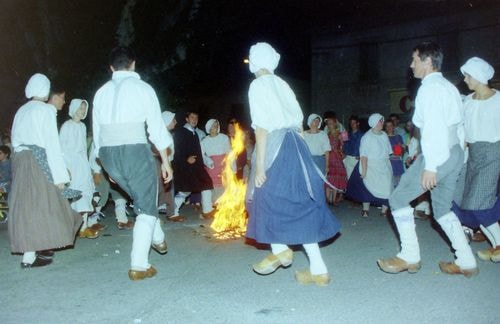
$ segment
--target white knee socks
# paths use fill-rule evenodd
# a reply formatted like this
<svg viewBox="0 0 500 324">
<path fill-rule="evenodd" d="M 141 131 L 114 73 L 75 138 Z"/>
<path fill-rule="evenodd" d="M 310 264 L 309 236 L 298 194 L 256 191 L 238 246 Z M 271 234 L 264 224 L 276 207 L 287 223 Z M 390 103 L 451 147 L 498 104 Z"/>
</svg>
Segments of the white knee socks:
<svg viewBox="0 0 500 324">
<path fill-rule="evenodd" d="M 131 255 L 131 269 L 134 270 L 143 271 L 147 270 L 150 266 L 148 260 L 148 256 L 152 241 L 153 234 L 155 226 L 157 219 L 156 217 L 144 214 L 139 214 L 136 219 L 135 225 L 133 231 L 133 239 Z"/>
<path fill-rule="evenodd" d="M 114 200 L 115 206 L 115 215 L 117 222 L 123 223 L 127 223 L 128 221 L 127 215 L 126 212 L 126 200 L 121 198 L 119 199 Z"/>
<path fill-rule="evenodd" d="M 179 211 L 181 207 L 184 203 L 186 199 L 187 196 L 189 196 L 190 192 L 179 192 L 175 195 L 174 200 L 174 215 L 171 216 L 177 216 L 179 215 Z"/>
<path fill-rule="evenodd" d="M 209 213 L 213 210 L 212 197 L 212 191 L 210 190 L 205 190 L 201 192 L 201 196 L 202 212 L 205 213 Z"/>
<path fill-rule="evenodd" d="M 370 203 L 364 202 L 362 204 L 362 210 L 365 211 L 369 211 L 370 205 Z"/>
<path fill-rule="evenodd" d="M 476 261 L 461 225 L 461 224 L 457 217 L 453 212 L 449 212 L 438 219 L 437 220 L 441 227 L 448 237 L 450 241 L 455 252 L 456 257 L 455 264 L 459 266 L 462 269 L 471 269 L 477 267 Z"/>
<path fill-rule="evenodd" d="M 322 258 L 318 243 L 313 243 L 311 244 L 303 244 L 303 246 L 308 256 L 310 264 L 310 271 L 312 275 L 326 274 L 328 271 L 326 266 Z"/>
<path fill-rule="evenodd" d="M 482 226 L 484 225 L 480 225 L 480 227 L 483 232 L 490 242 L 493 248 L 497 247 L 495 246 L 500 246 L 500 227 L 497 221 L 487 227 Z"/>
<path fill-rule="evenodd" d="M 162 243 L 165 239 L 165 234 L 162 229 L 161 227 L 161 223 L 159 218 L 157 218 L 154 227 L 152 241 L 153 243 L 158 244 Z"/>
<path fill-rule="evenodd" d="M 288 249 L 288 246 L 283 244 L 271 244 L 271 249 L 273 254 L 276 255 Z"/>
<path fill-rule="evenodd" d="M 415 227 L 415 223 L 413 213 L 413 209 L 409 206 L 392 211 L 392 214 L 400 236 L 401 250 L 397 255 L 398 258 L 402 259 L 411 264 L 419 262 L 421 258 L 418 240 L 416 233 Z"/>
<path fill-rule="evenodd" d="M 85 229 L 89 227 L 88 224 L 88 214 L 86 213 L 85 212 L 82 216 L 83 222 L 81 228 L 80 226 L 80 231 L 84 231 Z"/>
</svg>

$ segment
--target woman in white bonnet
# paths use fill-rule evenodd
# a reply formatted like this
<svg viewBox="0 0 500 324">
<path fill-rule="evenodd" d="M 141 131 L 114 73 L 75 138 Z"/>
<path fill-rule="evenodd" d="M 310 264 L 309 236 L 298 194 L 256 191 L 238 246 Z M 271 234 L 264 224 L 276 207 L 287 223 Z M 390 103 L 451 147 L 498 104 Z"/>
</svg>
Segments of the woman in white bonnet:
<svg viewBox="0 0 500 324">
<path fill-rule="evenodd" d="M 224 191 L 221 175 L 224 168 L 224 160 L 227 154 L 231 151 L 231 147 L 229 138 L 227 135 L 220 133 L 220 125 L 218 119 L 211 119 L 206 122 L 205 129 L 208 135 L 200 142 L 205 168 L 213 182 L 212 199 L 214 204 Z"/>
<path fill-rule="evenodd" d="M 73 245 L 76 233 L 81 223 L 81 217 L 72 210 L 67 199 L 63 197 L 61 193 L 69 179 L 60 146 L 57 128 L 56 116 L 57 112 L 55 107 L 44 102 L 48 99 L 50 88 L 50 81 L 45 75 L 35 74 L 30 79 L 26 87 L 25 93 L 29 101 L 18 110 L 15 116 L 12 129 L 12 143 L 16 153 L 13 158 L 12 169 L 13 176 L 12 187 L 9 197 L 9 214 L 8 227 L 11 252 L 23 254 L 21 268 L 28 268 L 44 266 L 52 263 L 53 249 Z"/>
<path fill-rule="evenodd" d="M 303 114 L 294 94 L 286 82 L 273 73 L 278 64 L 280 56 L 268 43 L 257 43 L 250 48 L 249 69 L 257 77 L 252 82 L 248 93 L 252 123 L 256 136 L 256 145 L 252 161 L 252 168 L 248 184 L 246 201 L 249 217 L 246 234 L 248 238 L 271 245 L 271 253 L 259 262 L 253 265 L 253 269 L 256 273 L 264 275 L 271 274 L 280 267 L 286 268 L 293 263 L 293 252 L 287 245 L 303 245 L 311 263 L 309 269 L 295 272 L 295 279 L 302 284 L 314 284 L 322 286 L 329 284 L 330 276 L 321 255 L 318 243 L 336 235 L 340 229 L 340 223 L 328 208 L 324 198 L 323 181 L 315 165 L 309 150 L 300 134 L 302 127 Z"/>
<path fill-rule="evenodd" d="M 388 206 L 388 199 L 393 189 L 392 178 L 392 169 L 389 158 L 392 151 L 389 139 L 386 133 L 382 131 L 384 123 L 384 117 L 377 113 L 370 115 L 368 122 L 371 129 L 365 133 L 361 139 L 360 150 L 360 161 L 356 166 L 348 182 L 346 196 L 355 201 L 363 202 L 362 217 L 368 217 L 370 203 L 376 204 L 382 206 L 381 214 L 385 216 Z"/>
<path fill-rule="evenodd" d="M 308 147 L 311 152 L 314 161 L 318 167 L 325 175 L 328 174 L 328 155 L 331 150 L 330 142 L 326 133 L 320 130 L 322 119 L 319 115 L 315 114 L 310 114 L 307 120 L 307 124 L 309 129 L 304 132 L 304 139 Z"/>
<path fill-rule="evenodd" d="M 489 249 L 478 251 L 478 258 L 487 261 L 500 262 L 500 228 L 498 222 L 500 218 L 500 201 L 497 190 L 500 177 L 500 129 L 499 125 L 500 119 L 500 95 L 499 91 L 488 86 L 488 82 L 494 75 L 494 68 L 481 58 L 472 57 L 460 69 L 464 77 L 464 81 L 473 93 L 467 96 L 464 101 L 464 109 L 465 139 L 468 146 L 469 152 L 464 181 L 458 181 L 462 184 L 457 191 L 453 210 L 459 218 L 462 224 L 475 229 L 479 227 L 493 246 Z"/>
<path fill-rule="evenodd" d="M 82 215 L 83 223 L 79 233 L 79 237 L 93 239 L 99 236 L 104 226 L 96 222 L 96 220 L 89 220 L 88 216 L 93 212 L 92 198 L 95 191 L 90 165 L 87 153 L 87 133 L 85 124 L 81 121 L 87 116 L 88 104 L 87 100 L 77 99 L 73 99 L 70 104 L 68 114 L 71 117 L 61 127 L 59 135 L 62 150 L 66 165 L 69 171 L 71 180 L 69 187 L 82 192 L 82 197 L 71 204 L 74 210 Z"/>
</svg>

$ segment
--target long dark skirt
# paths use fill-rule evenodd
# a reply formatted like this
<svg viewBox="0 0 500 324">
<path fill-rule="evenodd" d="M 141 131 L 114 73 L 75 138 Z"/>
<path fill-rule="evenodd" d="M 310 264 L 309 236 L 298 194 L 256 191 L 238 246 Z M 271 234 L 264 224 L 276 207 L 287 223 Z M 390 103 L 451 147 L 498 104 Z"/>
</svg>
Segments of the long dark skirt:
<svg viewBox="0 0 500 324">
<path fill-rule="evenodd" d="M 329 239 L 340 231 L 341 225 L 335 216 L 327 207 L 324 194 L 323 181 L 317 172 L 309 150 L 302 138 L 292 130 L 285 135 L 277 155 L 271 166 L 266 172 L 267 179 L 263 186 L 254 190 L 252 199 L 247 202 L 247 209 L 250 214 L 247 229 L 247 237 L 254 239 L 259 242 L 264 243 L 299 244 L 315 243 Z M 266 154 L 273 154 L 273 152 L 266 152 Z M 253 177 L 250 181 L 254 181 Z"/>
<path fill-rule="evenodd" d="M 15 154 L 13 158 L 12 170 L 13 176 L 12 189 L 9 195 L 9 211 L 8 228 L 12 253 L 20 253 L 59 248 L 73 245 L 76 233 L 81 224 L 82 220 L 78 213 L 72 210 L 67 199 L 63 198 L 60 191 L 54 184 L 49 182 L 32 155 L 32 151 L 26 150 Z"/>
<path fill-rule="evenodd" d="M 357 202 L 365 202 L 380 206 L 381 205 L 389 206 L 388 199 L 384 199 L 373 196 L 370 192 L 366 187 L 360 174 L 359 169 L 359 161 L 355 167 L 348 182 L 346 194 L 346 197 Z"/>
</svg>

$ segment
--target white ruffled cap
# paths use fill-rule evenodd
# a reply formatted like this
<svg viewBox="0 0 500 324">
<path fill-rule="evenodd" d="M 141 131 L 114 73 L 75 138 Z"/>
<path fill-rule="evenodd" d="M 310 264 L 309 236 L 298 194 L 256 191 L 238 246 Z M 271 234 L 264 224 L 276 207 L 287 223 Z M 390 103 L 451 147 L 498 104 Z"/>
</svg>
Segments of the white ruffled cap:
<svg viewBox="0 0 500 324">
<path fill-rule="evenodd" d="M 368 123 L 371 128 L 373 128 L 377 125 L 380 120 L 384 120 L 384 118 L 381 114 L 377 113 L 371 114 L 368 120 Z"/>
<path fill-rule="evenodd" d="M 480 58 L 476 57 L 471 57 L 473 58 L 468 59 L 466 63 L 460 68 L 461 72 L 465 75 L 465 73 L 469 74 L 473 78 L 479 82 L 487 85 L 489 80 L 494 76 L 494 68 L 488 63 L 484 60 Z"/>
<path fill-rule="evenodd" d="M 212 127 L 215 122 L 219 122 L 218 121 L 217 119 L 209 119 L 205 125 L 205 129 L 207 134 L 209 134 Z M 217 133 L 221 132 L 220 131 L 220 123 L 217 130 Z"/>
<path fill-rule="evenodd" d="M 322 117 L 314 113 L 309 115 L 307 120 L 307 124 L 311 129 L 311 125 L 314 119 L 319 118 L 320 122 L 319 123 L 318 128 L 320 128 L 322 124 Z"/>
<path fill-rule="evenodd" d="M 173 112 L 167 111 L 163 111 L 161 115 L 164 122 L 165 126 L 167 126 L 172 122 L 175 117 L 175 114 Z"/>
<path fill-rule="evenodd" d="M 276 52 L 272 46 L 267 43 L 263 42 L 259 42 L 252 46 L 251 45 L 249 56 L 249 68 L 250 72 L 255 73 L 261 69 L 267 69 L 270 73 L 274 73 L 274 71 L 277 67 L 280 59 L 280 54 Z"/>
<path fill-rule="evenodd" d="M 89 105 L 87 101 L 82 99 L 72 99 L 69 106 L 69 110 L 68 113 L 71 118 L 73 118 L 76 112 L 80 107 L 82 103 L 82 102 L 86 103 L 87 107 L 85 111 L 85 113 L 82 119 L 85 119 L 87 115 L 89 107 Z"/>
<path fill-rule="evenodd" d="M 25 89 L 25 94 L 28 99 L 35 97 L 44 98 L 48 98 L 50 91 L 50 80 L 44 75 L 40 73 L 37 73 L 30 77 Z"/>
</svg>

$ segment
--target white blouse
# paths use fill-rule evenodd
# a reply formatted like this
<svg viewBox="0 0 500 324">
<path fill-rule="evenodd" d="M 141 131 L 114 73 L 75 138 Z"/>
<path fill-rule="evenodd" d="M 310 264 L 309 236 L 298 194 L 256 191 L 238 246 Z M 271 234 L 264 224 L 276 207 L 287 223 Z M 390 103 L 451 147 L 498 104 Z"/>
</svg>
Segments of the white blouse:
<svg viewBox="0 0 500 324">
<path fill-rule="evenodd" d="M 278 76 L 272 74 L 261 76 L 252 81 L 248 92 L 250 109 L 250 113 L 252 121 L 252 129 L 258 127 L 266 130 L 271 133 L 274 130 L 285 128 L 291 128 L 302 129 L 303 114 L 299 104 L 297 101 L 294 93 L 287 83 Z"/>
<path fill-rule="evenodd" d="M 392 154 L 392 148 L 388 137 L 386 133 L 382 132 L 378 134 L 374 133 L 371 129 L 365 133 L 361 139 L 360 146 L 360 157 L 367 157 L 369 162 L 370 159 L 376 160 L 389 159 L 389 155 Z"/>
<path fill-rule="evenodd" d="M 36 145 L 45 149 L 47 157 L 47 161 L 55 184 L 68 183 L 70 180 L 62 154 L 57 127 L 56 117 L 57 111 L 55 107 L 40 101 L 32 100 L 22 106 L 17 112 L 15 116 L 12 128 L 12 143 L 15 152 L 19 152 L 25 149 L 21 145 Z"/>
<path fill-rule="evenodd" d="M 464 101 L 465 113 L 465 134 L 466 142 L 470 143 L 479 142 L 487 142 L 494 143 L 500 141 L 500 93 L 495 89 L 495 94 L 486 100 L 478 100 L 473 98 L 473 94 L 468 95 Z"/>
<path fill-rule="evenodd" d="M 325 153 L 331 151 L 330 143 L 327 135 L 325 132 L 319 131 L 318 133 L 314 133 L 304 132 L 304 139 L 312 155 L 316 156 L 325 155 Z"/>
</svg>

